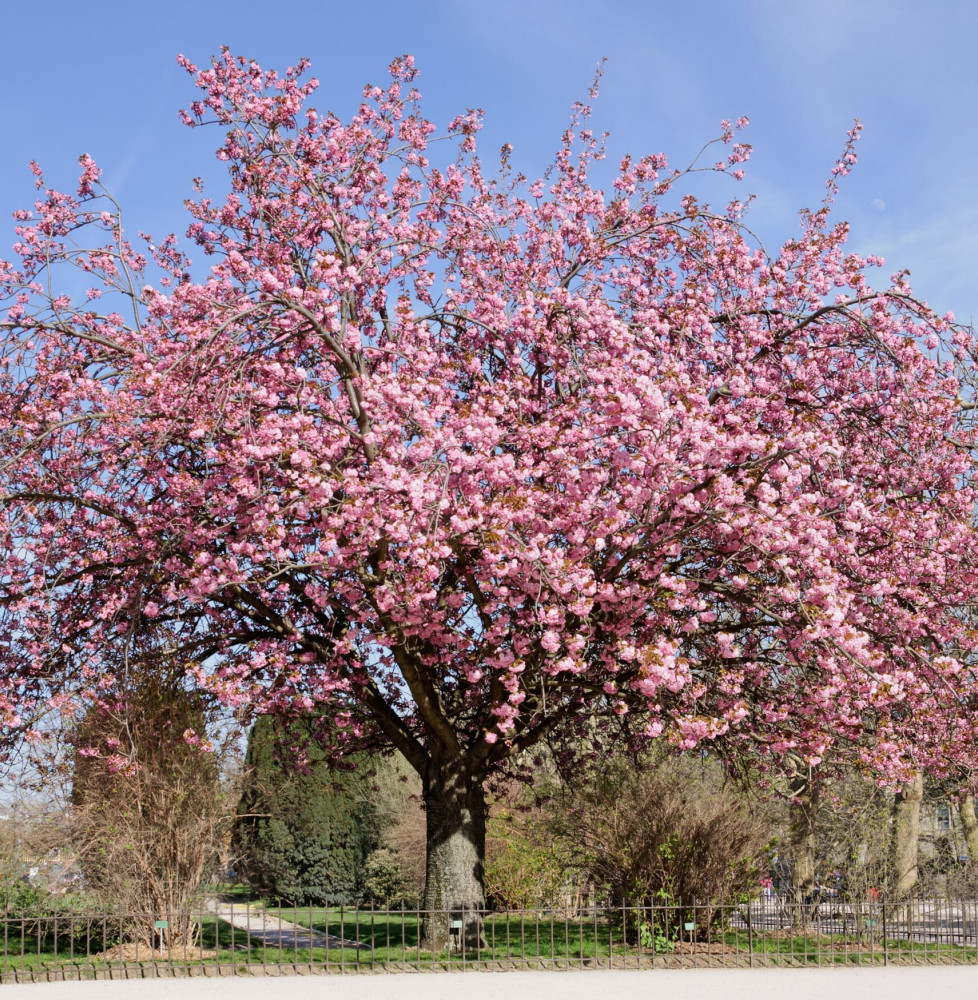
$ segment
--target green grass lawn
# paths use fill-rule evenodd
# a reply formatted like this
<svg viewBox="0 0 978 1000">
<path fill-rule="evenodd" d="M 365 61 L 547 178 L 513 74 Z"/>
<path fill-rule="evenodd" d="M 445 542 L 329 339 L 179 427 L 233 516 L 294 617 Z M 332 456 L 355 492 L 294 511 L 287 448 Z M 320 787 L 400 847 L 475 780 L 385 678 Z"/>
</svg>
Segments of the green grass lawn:
<svg viewBox="0 0 978 1000">
<path fill-rule="evenodd" d="M 755 933 L 751 936 L 746 930 L 724 932 L 723 941 L 738 950 L 750 954 L 762 964 L 883 964 L 887 962 L 897 964 L 975 964 L 978 960 L 978 948 L 942 941 L 921 942 L 889 938 L 885 939 L 836 934 L 797 934 Z"/>
<path fill-rule="evenodd" d="M 420 921 L 416 912 L 386 914 L 363 909 L 268 906 L 252 902 L 250 912 L 256 916 L 262 912 L 297 925 L 371 947 L 308 948 L 261 941 L 209 914 L 202 915 L 199 945 L 165 959 L 104 954 L 125 939 L 125 927 L 116 919 L 50 921 L 41 927 L 8 914 L 0 928 L 0 976 L 25 978 L 65 970 L 84 979 L 112 966 L 221 966 L 222 973 L 255 965 L 295 965 L 340 971 L 411 967 L 455 968 L 490 963 L 503 967 L 537 967 L 759 964 L 770 965 L 921 963 L 978 963 L 978 949 L 945 942 L 918 942 L 837 935 L 716 930 L 709 942 L 659 942 L 656 954 L 646 945 L 622 944 L 620 928 L 599 919 L 530 914 L 492 914 L 484 923 L 485 947 L 437 954 L 419 947 Z M 247 903 L 235 900 L 243 914 Z"/>
<path fill-rule="evenodd" d="M 370 950 L 343 948 L 344 959 L 367 963 L 413 961 L 450 960 L 460 963 L 464 960 L 545 959 L 585 962 L 598 958 L 605 959 L 614 954 L 631 954 L 635 949 L 622 946 L 619 934 L 602 921 L 567 919 L 558 916 L 538 918 L 534 915 L 489 915 L 484 922 L 484 947 L 434 956 L 419 947 L 421 921 L 417 912 L 392 913 L 334 908 L 269 907 L 265 911 L 289 922 L 347 940 L 370 945 Z"/>
</svg>

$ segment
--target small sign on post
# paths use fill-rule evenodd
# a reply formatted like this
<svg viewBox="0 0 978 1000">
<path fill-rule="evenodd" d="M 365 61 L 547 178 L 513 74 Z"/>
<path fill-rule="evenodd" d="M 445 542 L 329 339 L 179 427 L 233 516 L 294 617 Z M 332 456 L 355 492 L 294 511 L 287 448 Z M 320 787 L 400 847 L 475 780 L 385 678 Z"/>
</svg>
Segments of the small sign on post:
<svg viewBox="0 0 978 1000">
<path fill-rule="evenodd" d="M 463 919 L 452 919 L 450 923 L 450 946 L 453 951 L 457 951 L 461 950 L 462 932 L 464 925 Z"/>
<path fill-rule="evenodd" d="M 164 919 L 159 919 L 154 921 L 154 925 L 158 938 L 158 948 L 161 953 L 163 952 L 164 944 L 164 930 L 168 929 L 168 920 Z"/>
</svg>

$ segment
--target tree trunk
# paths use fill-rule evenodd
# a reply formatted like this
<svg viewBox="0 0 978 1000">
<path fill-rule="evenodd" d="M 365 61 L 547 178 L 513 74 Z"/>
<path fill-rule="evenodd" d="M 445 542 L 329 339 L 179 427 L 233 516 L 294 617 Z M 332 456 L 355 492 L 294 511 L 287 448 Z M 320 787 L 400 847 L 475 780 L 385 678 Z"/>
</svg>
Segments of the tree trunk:
<svg viewBox="0 0 978 1000">
<path fill-rule="evenodd" d="M 791 799 L 789 810 L 789 837 L 791 857 L 790 881 L 792 896 L 792 925 L 804 926 L 809 923 L 813 908 L 816 904 L 815 839 L 815 816 L 817 804 L 817 790 L 811 779 L 810 769 L 797 770 L 790 783 Z"/>
<path fill-rule="evenodd" d="M 958 807 L 969 862 L 973 865 L 978 861 L 978 818 L 976 818 L 975 801 L 974 796 L 969 792 L 961 797 Z"/>
<path fill-rule="evenodd" d="M 485 909 L 484 872 L 486 829 L 485 795 L 481 779 L 458 769 L 442 766 L 432 761 L 423 789 L 427 825 L 426 874 L 423 908 L 424 918 L 422 946 L 435 952 L 464 946 L 467 951 L 485 947 L 482 936 L 483 914 Z"/>
<path fill-rule="evenodd" d="M 892 895 L 895 900 L 902 899 L 912 891 L 918 880 L 918 858 L 920 827 L 920 814 L 924 787 L 923 772 L 918 772 L 912 782 L 901 787 L 896 793 L 893 810 L 893 841 L 892 858 L 893 862 Z"/>
</svg>

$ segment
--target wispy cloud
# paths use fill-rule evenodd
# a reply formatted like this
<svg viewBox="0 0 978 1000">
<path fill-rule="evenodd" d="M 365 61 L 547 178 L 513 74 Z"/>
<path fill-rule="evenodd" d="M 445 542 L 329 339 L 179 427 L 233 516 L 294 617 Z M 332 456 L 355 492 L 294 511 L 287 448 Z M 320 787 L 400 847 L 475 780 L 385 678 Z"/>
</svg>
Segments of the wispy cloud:
<svg viewBox="0 0 978 1000">
<path fill-rule="evenodd" d="M 938 311 L 952 310 L 960 321 L 971 322 L 978 317 L 978 203 L 967 207 L 950 209 L 915 227 L 893 229 L 886 234 L 868 225 L 855 227 L 859 237 L 854 246 L 857 252 L 882 254 L 891 270 L 906 267 L 911 271 L 911 285 Z"/>
</svg>

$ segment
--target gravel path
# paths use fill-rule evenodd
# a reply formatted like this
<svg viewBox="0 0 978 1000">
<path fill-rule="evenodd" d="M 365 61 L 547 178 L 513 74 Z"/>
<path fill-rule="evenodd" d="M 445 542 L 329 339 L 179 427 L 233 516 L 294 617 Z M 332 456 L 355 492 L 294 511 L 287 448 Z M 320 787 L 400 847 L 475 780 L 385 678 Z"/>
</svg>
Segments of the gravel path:
<svg viewBox="0 0 978 1000">
<path fill-rule="evenodd" d="M 370 949 L 368 944 L 325 933 L 286 921 L 262 910 L 256 910 L 242 904 L 211 903 L 208 908 L 218 917 L 268 946 L 286 948 L 347 948 Z"/>
</svg>

